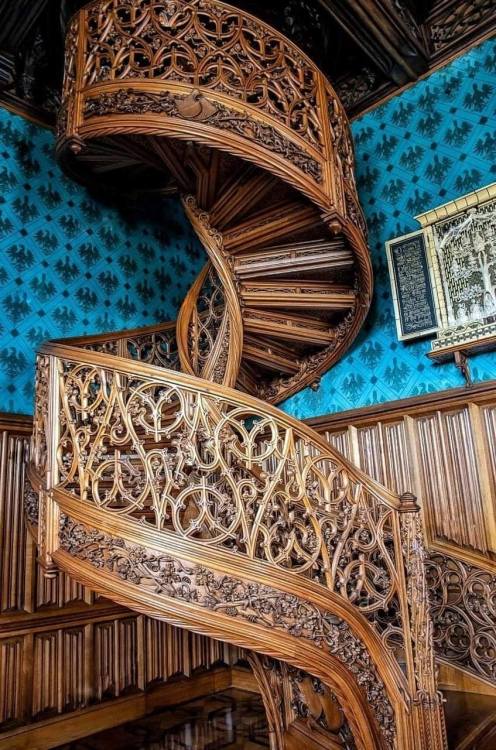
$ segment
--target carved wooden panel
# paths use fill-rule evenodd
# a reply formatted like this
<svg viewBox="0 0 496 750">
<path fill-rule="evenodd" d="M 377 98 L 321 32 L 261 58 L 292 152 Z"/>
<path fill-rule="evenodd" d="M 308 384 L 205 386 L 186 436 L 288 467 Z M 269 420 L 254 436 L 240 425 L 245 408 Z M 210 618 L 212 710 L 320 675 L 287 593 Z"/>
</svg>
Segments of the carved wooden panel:
<svg viewBox="0 0 496 750">
<path fill-rule="evenodd" d="M 351 456 L 350 439 L 349 435 L 348 430 L 343 431 L 338 431 L 334 432 L 326 431 L 325 436 L 332 446 L 338 450 L 347 458 L 351 460 Z"/>
<path fill-rule="evenodd" d="M 46 716 L 57 713 L 59 707 L 58 698 L 58 685 L 61 668 L 61 657 L 60 642 L 61 632 L 51 631 L 51 632 L 36 634 L 34 638 L 34 650 L 33 673 L 36 677 L 33 681 L 33 695 L 32 712 L 34 717 Z"/>
<path fill-rule="evenodd" d="M 44 577 L 42 569 L 38 566 L 35 567 L 36 583 L 36 609 L 40 609 L 46 607 L 61 607 L 72 602 L 91 602 L 92 598 L 92 593 L 83 586 L 72 580 L 66 575 L 62 573 L 57 577 L 51 579 Z M 31 539 L 28 543 L 34 545 Z"/>
<path fill-rule="evenodd" d="M 381 436 L 379 426 L 368 426 L 357 429 L 358 455 L 358 459 L 361 467 L 365 472 L 382 484 L 385 484 L 383 460 L 380 449 L 381 441 Z"/>
<path fill-rule="evenodd" d="M 18 637 L 10 638 L 0 642 L 0 725 L 14 723 L 22 719 L 23 708 L 22 681 L 23 649 L 23 637 Z"/>
<path fill-rule="evenodd" d="M 12 434 L 6 430 L 0 432 L 0 612 L 22 609 L 24 592 L 24 550 L 26 542 L 26 534 L 24 524 L 19 512 L 22 505 L 22 494 L 27 446 L 27 437 Z"/>
<path fill-rule="evenodd" d="M 62 668 L 61 703 L 58 710 L 65 711 L 72 711 L 84 706 L 87 700 L 86 689 L 86 663 L 90 660 L 90 655 L 86 649 L 85 636 L 87 628 L 80 626 L 62 631 Z"/>
<path fill-rule="evenodd" d="M 138 674 L 139 670 L 138 662 L 140 655 L 138 648 L 138 627 L 139 619 L 133 616 L 118 621 L 117 629 L 118 641 L 118 657 L 117 664 L 118 670 L 117 674 L 119 690 L 119 695 L 138 688 L 139 684 Z"/>
<path fill-rule="evenodd" d="M 483 433 L 485 440 L 485 446 L 487 450 L 489 472 L 492 485 L 496 487 L 496 405 L 491 404 L 483 407 L 481 410 Z"/>
</svg>

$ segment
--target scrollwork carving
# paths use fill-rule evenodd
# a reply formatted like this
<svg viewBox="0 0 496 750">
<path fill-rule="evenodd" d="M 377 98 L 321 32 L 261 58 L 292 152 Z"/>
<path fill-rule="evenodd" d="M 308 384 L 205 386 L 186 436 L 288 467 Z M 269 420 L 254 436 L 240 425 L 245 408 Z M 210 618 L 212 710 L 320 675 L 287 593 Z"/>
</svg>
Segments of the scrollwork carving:
<svg viewBox="0 0 496 750">
<path fill-rule="evenodd" d="M 196 389 L 130 375 L 126 377 L 113 370 L 65 361 L 61 363 L 61 433 L 59 447 L 61 486 L 85 501 L 141 523 L 153 524 L 158 530 L 168 528 L 184 538 L 209 547 L 219 547 L 268 562 L 326 586 L 357 606 L 375 627 L 391 650 L 402 646 L 400 584 L 396 570 L 393 510 L 350 476 L 346 467 L 332 454 L 310 443 L 292 428 L 257 409 L 244 407 L 226 395 L 223 400 Z"/>
</svg>

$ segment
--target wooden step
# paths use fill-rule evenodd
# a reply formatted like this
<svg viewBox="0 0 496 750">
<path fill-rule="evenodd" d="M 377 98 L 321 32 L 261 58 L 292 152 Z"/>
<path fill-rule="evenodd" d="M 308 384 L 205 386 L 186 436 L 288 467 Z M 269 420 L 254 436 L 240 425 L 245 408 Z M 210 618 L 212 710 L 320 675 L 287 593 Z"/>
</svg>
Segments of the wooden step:
<svg viewBox="0 0 496 750">
<path fill-rule="evenodd" d="M 237 217 L 244 216 L 268 195 L 273 191 L 278 181 L 276 177 L 272 176 L 253 167 L 250 168 L 235 177 L 228 185 L 223 188 L 222 193 L 210 210 L 210 223 L 217 228 L 224 229 L 235 221 Z"/>
<path fill-rule="evenodd" d="M 253 215 L 247 220 L 237 225 L 236 228 L 224 234 L 224 246 L 227 251 L 233 253 L 239 252 L 245 249 L 251 251 L 256 247 L 271 245 L 279 238 L 287 238 L 300 232 L 320 226 L 321 220 L 315 208 L 304 203 L 286 202 L 270 208 Z"/>
<path fill-rule="evenodd" d="M 242 355 L 244 359 L 272 370 L 293 374 L 297 372 L 300 366 L 295 351 L 279 343 L 268 342 L 256 337 L 245 335 L 243 345 L 243 350 Z"/>
<path fill-rule="evenodd" d="M 240 279 L 292 274 L 304 271 L 319 270 L 344 269 L 353 267 L 353 255 L 350 249 L 345 249 L 342 240 L 329 241 L 322 240 L 277 245 L 255 251 L 236 256 L 234 264 L 235 272 Z"/>
<path fill-rule="evenodd" d="M 331 282 L 307 281 L 284 281 L 265 281 L 243 282 L 240 286 L 240 293 L 242 301 L 251 308 L 259 308 L 268 309 L 277 308 L 292 309 L 343 310 L 353 307 L 355 300 L 355 292 L 346 285 L 338 285 Z"/>
<path fill-rule="evenodd" d="M 294 313 L 288 314 L 247 308 L 243 309 L 243 326 L 246 333 L 258 334 L 284 340 L 293 341 L 310 345 L 327 345 L 335 339 L 335 334 L 329 323 L 318 318 L 301 315 Z"/>
</svg>

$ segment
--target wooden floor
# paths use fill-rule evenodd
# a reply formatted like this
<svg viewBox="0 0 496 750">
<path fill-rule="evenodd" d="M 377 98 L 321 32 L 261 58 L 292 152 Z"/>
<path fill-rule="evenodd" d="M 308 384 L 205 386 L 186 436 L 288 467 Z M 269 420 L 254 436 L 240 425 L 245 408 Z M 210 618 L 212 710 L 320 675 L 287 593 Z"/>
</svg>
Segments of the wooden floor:
<svg viewBox="0 0 496 750">
<path fill-rule="evenodd" d="M 233 689 L 215 695 L 186 703 L 131 723 L 89 736 L 84 739 L 60 746 L 57 750 L 220 750 L 258 750 L 269 747 L 268 730 L 264 709 L 260 697 L 251 693 Z"/>
</svg>

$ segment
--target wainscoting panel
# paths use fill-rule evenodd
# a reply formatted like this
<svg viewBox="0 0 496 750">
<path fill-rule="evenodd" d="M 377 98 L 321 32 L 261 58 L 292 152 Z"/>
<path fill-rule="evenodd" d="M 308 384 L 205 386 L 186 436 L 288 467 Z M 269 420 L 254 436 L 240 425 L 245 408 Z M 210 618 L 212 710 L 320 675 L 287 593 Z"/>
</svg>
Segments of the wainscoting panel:
<svg viewBox="0 0 496 750">
<path fill-rule="evenodd" d="M 496 553 L 496 383 L 492 381 L 485 384 L 433 394 L 309 420 L 310 424 L 324 435 L 329 442 L 378 481 L 397 493 L 412 492 L 417 496 L 422 507 L 429 545 L 435 549 L 452 552 L 471 562 L 495 568 Z"/>
</svg>

